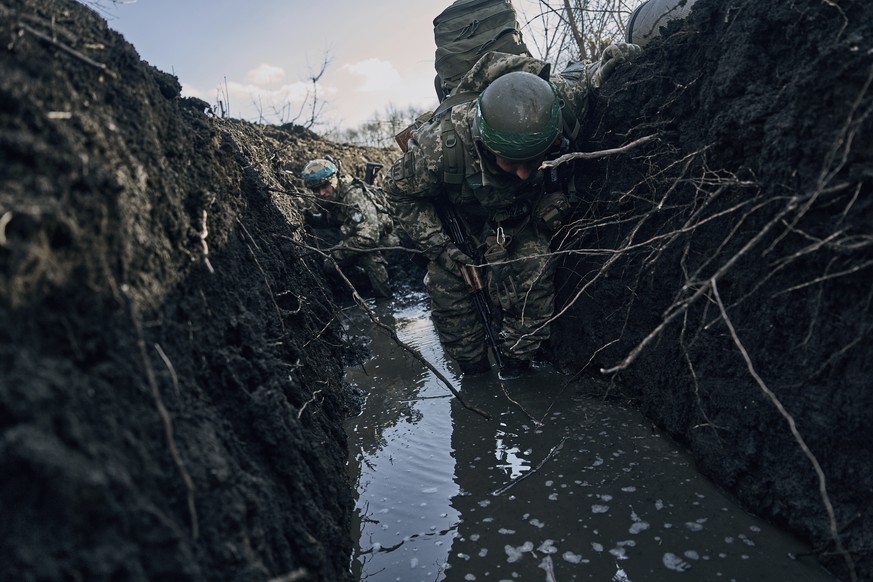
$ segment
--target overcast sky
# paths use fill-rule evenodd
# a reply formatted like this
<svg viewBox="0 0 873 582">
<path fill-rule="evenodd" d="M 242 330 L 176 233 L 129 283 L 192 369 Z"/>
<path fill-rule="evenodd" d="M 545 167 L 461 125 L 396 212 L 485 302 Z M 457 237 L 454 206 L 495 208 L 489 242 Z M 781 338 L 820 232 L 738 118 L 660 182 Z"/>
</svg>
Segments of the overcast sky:
<svg viewBox="0 0 873 582">
<path fill-rule="evenodd" d="M 159 69 L 177 76 L 183 87 L 183 96 L 196 96 L 213 105 L 221 99 L 229 102 L 230 116 L 269 123 L 290 122 L 312 86 L 308 78 L 319 71 L 325 56 L 331 60 L 321 80 L 320 95 L 327 103 L 322 118 L 335 127 L 352 128 L 380 113 L 391 103 L 402 109 L 412 105 L 423 110 L 435 106 L 433 18 L 453 0 L 136 0 L 114 6 L 103 0 L 103 4 L 112 7 L 102 16 L 136 48 L 141 58 Z M 531 0 L 513 0 L 517 10 L 536 4 Z M 283 107 L 291 101 L 293 108 Z"/>
</svg>

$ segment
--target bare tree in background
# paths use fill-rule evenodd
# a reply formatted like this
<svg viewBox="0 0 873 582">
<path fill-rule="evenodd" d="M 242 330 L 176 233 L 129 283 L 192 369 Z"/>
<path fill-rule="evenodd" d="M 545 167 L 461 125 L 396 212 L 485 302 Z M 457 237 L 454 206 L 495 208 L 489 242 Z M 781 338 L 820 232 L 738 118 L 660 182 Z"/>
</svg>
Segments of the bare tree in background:
<svg viewBox="0 0 873 582">
<path fill-rule="evenodd" d="M 604 48 L 614 42 L 622 41 L 625 35 L 627 20 L 634 9 L 645 0 L 539 0 L 535 9 L 519 9 L 519 18 L 525 41 L 530 51 L 543 60 L 562 68 L 572 61 L 592 61 L 599 58 Z"/>
<path fill-rule="evenodd" d="M 319 118 L 328 103 L 323 100 L 319 100 L 318 91 L 318 83 L 324 74 L 331 61 L 330 54 L 324 54 L 321 65 L 316 73 L 311 71 L 308 79 L 312 85 L 312 93 L 307 95 L 304 103 L 308 102 L 309 106 L 309 119 L 302 125 L 308 129 L 311 129 L 319 123 Z"/>
<path fill-rule="evenodd" d="M 332 140 L 364 146 L 381 147 L 396 147 L 394 136 L 410 125 L 420 115 L 425 112 L 411 106 L 401 110 L 393 103 L 389 103 L 382 113 L 375 112 L 372 118 L 357 127 L 335 132 L 326 136 Z"/>
</svg>

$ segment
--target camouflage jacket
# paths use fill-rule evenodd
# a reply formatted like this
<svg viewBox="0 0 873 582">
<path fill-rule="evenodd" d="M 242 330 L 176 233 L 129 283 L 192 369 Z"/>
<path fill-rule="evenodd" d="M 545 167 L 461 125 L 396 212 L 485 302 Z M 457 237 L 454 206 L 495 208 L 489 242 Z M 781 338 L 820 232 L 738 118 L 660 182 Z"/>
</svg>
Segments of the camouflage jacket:
<svg viewBox="0 0 873 582">
<path fill-rule="evenodd" d="M 429 259 L 435 259 L 450 242 L 442 227 L 434 203 L 439 196 L 445 195 L 461 214 L 483 216 L 491 219 L 500 214 L 513 216 L 532 211 L 542 190 L 543 175 L 541 171 L 525 182 L 502 172 L 486 159 L 481 158 L 471 132 L 476 110 L 475 100 L 453 106 L 447 113 L 463 153 L 463 179 L 459 185 L 453 186 L 445 184 L 443 126 L 439 116 L 418 128 L 413 135 L 406 153 L 394 163 L 384 182 L 384 188 L 393 211 L 394 218 Z M 481 92 L 489 82 L 503 74 L 514 71 L 526 71 L 543 77 L 548 75 L 550 65 L 531 57 L 491 52 L 482 57 L 460 82 L 454 93 Z M 575 128 L 567 125 L 581 120 L 586 113 L 589 84 L 587 72 L 582 68 L 579 72 L 548 76 L 563 101 L 562 116 L 565 120 L 565 136 L 574 137 Z"/>
<path fill-rule="evenodd" d="M 393 222 L 387 211 L 386 204 L 380 200 L 376 192 L 368 187 L 360 180 L 345 176 L 339 182 L 335 201 L 317 201 L 317 208 L 321 213 L 308 217 L 308 223 L 317 228 L 339 227 L 342 245 L 360 248 L 372 248 L 380 245 L 393 230 Z"/>
</svg>

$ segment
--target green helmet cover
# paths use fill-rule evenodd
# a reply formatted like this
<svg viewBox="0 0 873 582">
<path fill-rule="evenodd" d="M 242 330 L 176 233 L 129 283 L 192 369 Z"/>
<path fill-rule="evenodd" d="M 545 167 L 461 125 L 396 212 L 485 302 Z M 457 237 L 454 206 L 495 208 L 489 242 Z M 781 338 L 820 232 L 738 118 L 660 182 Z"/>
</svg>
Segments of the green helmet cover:
<svg viewBox="0 0 873 582">
<path fill-rule="evenodd" d="M 525 72 L 512 72 L 500 77 L 490 84 L 477 98 L 475 122 L 479 137 L 484 146 L 494 154 L 510 161 L 529 161 L 544 155 L 561 133 L 562 123 L 560 98 L 552 84 L 534 74 Z"/>
</svg>

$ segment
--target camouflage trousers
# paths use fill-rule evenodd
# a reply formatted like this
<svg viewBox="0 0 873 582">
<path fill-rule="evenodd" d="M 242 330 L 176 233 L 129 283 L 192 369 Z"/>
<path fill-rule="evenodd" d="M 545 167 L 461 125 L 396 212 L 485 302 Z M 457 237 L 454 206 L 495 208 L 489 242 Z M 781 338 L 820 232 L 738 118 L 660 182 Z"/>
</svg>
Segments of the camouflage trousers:
<svg viewBox="0 0 873 582">
<path fill-rule="evenodd" d="M 386 297 L 391 295 L 391 288 L 387 266 L 387 261 L 379 251 L 361 252 L 338 249 L 333 252 L 333 258 L 341 268 L 359 267 L 365 272 L 376 295 Z M 392 234 L 385 234 L 378 244 L 383 247 L 396 246 L 400 243 L 396 236 Z M 325 268 L 333 271 L 332 265 L 328 263 Z"/>
<path fill-rule="evenodd" d="M 530 360 L 540 344 L 549 338 L 550 330 L 547 324 L 554 312 L 554 285 L 555 263 L 549 255 L 549 238 L 528 225 L 513 234 L 511 242 L 506 245 L 506 253 L 499 260 L 489 263 L 487 270 L 488 293 L 494 307 L 499 307 L 502 314 L 500 334 L 503 354 L 517 359 Z M 430 261 L 424 283 L 431 300 L 433 321 L 444 348 L 452 358 L 460 362 L 473 362 L 487 356 L 485 328 L 460 272 L 456 270 L 449 271 L 436 261 Z"/>
</svg>

